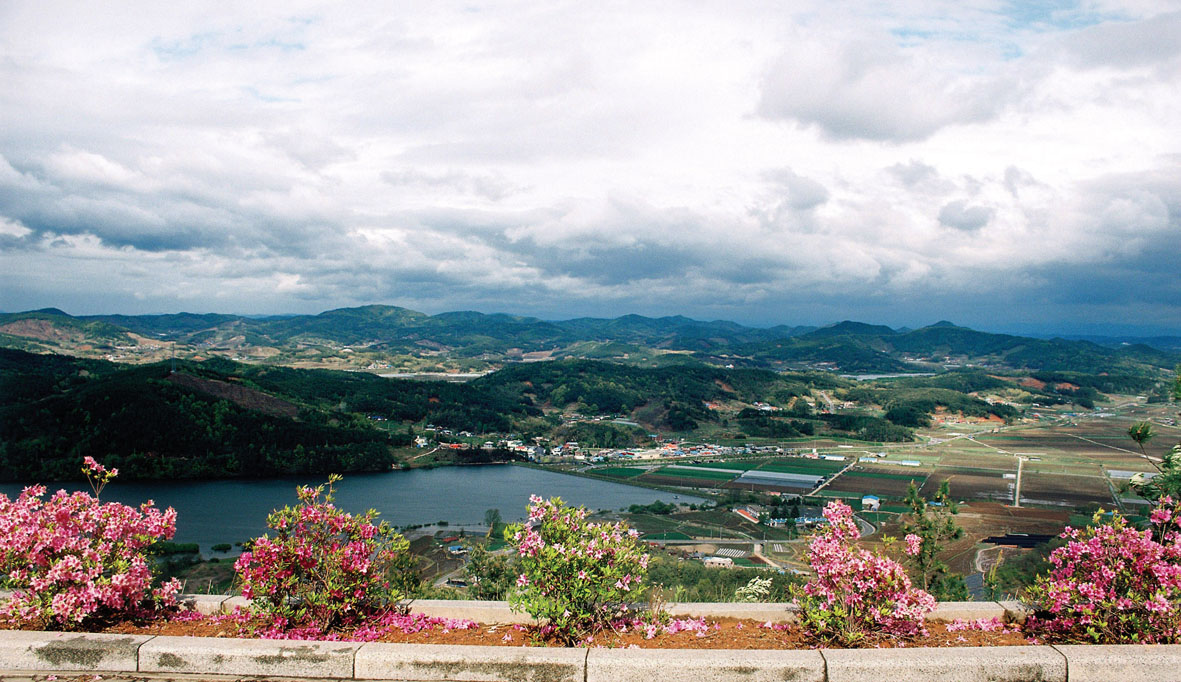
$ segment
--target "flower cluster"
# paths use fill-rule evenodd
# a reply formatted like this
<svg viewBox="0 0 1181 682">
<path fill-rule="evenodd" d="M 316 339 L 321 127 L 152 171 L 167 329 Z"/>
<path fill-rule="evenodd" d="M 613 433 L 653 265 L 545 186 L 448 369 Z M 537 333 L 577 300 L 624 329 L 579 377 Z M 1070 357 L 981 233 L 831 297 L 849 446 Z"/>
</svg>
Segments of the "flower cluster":
<svg viewBox="0 0 1181 682">
<path fill-rule="evenodd" d="M 6 608 L 7 614 L 20 620 L 61 627 L 75 627 L 89 620 L 148 615 L 156 609 L 175 606 L 180 583 L 174 579 L 153 590 L 148 548 L 157 541 L 171 539 L 175 532 L 176 512 L 170 508 L 162 512 L 150 500 L 137 509 L 117 503 L 102 503 L 89 493 L 58 491 L 46 501 L 44 485 L 26 487 L 15 501 L 0 493 L 0 574 L 6 574 L 15 591 Z M 84 469 L 97 491 L 117 474 L 117 470 L 108 471 L 88 456 Z"/>
<path fill-rule="evenodd" d="M 640 587 L 647 570 L 648 555 L 643 553 L 636 532 L 621 524 L 597 524 L 588 522 L 585 508 L 570 508 L 559 498 L 545 500 L 531 495 L 527 525 L 515 524 L 505 529 L 505 536 L 519 555 L 521 571 L 510 599 L 513 608 L 523 610 L 543 622 L 538 633 L 569 643 L 577 642 L 607 626 L 626 612 L 625 598 L 639 599 L 634 590 Z"/>
<path fill-rule="evenodd" d="M 333 506 L 333 485 L 341 478 L 334 475 L 329 478 L 327 495 L 323 486 L 298 488 L 300 507 L 289 506 L 271 513 L 267 520 L 268 527 L 275 531 L 275 537 L 263 536 L 252 541 L 248 550 L 234 564 L 243 585 L 242 593 L 273 620 L 274 627 L 280 629 L 314 628 L 323 634 L 337 628 L 354 626 L 381 613 L 401 597 L 392 587 L 390 574 L 398 555 L 408 549 L 408 542 L 385 523 L 374 524 L 377 512 L 371 510 L 356 517 Z"/>
<path fill-rule="evenodd" d="M 1154 528 L 1142 530 L 1134 528 L 1116 513 L 1108 523 L 1100 523 L 1102 516 L 1096 513 L 1094 525 L 1083 530 L 1068 527 L 1061 536 L 1069 542 L 1051 553 L 1049 575 L 1041 577 L 1027 593 L 1027 598 L 1037 611 L 1026 623 L 1026 630 L 1058 641 L 1104 643 L 1181 643 L 1181 520 L 1178 507 L 1170 497 L 1163 497 L 1149 518 Z"/>
<path fill-rule="evenodd" d="M 955 619 L 947 625 L 947 632 L 971 631 L 990 632 L 999 632 L 1006 633 L 1015 632 L 1018 630 L 1008 628 L 1000 618 L 995 617 L 988 619 L 982 618 L 973 620 Z"/>
<path fill-rule="evenodd" d="M 868 637 L 877 635 L 910 636 L 925 634 L 924 615 L 935 607 L 935 600 L 926 592 L 913 586 L 904 568 L 895 561 L 853 546 L 859 532 L 850 507 L 835 500 L 827 506 L 823 514 L 830 524 L 811 540 L 808 549 L 808 561 L 816 576 L 803 586 L 792 588 L 794 602 L 800 609 L 801 623 L 808 634 L 821 641 L 851 646 Z"/>
</svg>

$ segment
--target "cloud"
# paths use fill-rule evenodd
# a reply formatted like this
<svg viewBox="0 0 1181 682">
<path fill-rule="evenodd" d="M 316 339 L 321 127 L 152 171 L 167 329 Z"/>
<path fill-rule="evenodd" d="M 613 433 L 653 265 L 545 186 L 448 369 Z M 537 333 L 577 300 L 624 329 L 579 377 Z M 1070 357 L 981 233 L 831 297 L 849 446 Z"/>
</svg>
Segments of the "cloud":
<svg viewBox="0 0 1181 682">
<path fill-rule="evenodd" d="M 816 126 L 825 136 L 836 139 L 861 139 L 896 142 L 923 140 L 947 126 L 982 122 L 995 118 L 1015 95 L 1020 84 L 1002 76 L 979 75 L 940 61 L 939 55 L 901 47 L 880 35 L 855 36 L 846 41 L 829 41 L 797 35 L 771 65 L 762 82 L 759 114 L 771 119 L 795 121 L 804 126 Z"/>
<path fill-rule="evenodd" d="M 1062 45 L 1074 64 L 1089 68 L 1107 67 L 1127 69 L 1145 66 L 1175 66 L 1181 55 L 1181 12 L 1172 12 L 1141 21 L 1107 23 L 1088 27 L 1063 39 Z"/>
<path fill-rule="evenodd" d="M 993 214 L 992 209 L 977 205 L 969 205 L 963 200 L 957 200 L 944 204 L 939 213 L 938 218 L 941 225 L 968 232 L 979 230 L 987 225 Z"/>
<path fill-rule="evenodd" d="M 791 209 L 799 211 L 806 211 L 817 207 L 827 202 L 830 197 L 830 193 L 826 187 L 818 182 L 809 178 L 798 175 L 790 169 L 778 169 L 764 174 L 768 179 L 782 187 L 786 196 L 784 201 Z"/>
<path fill-rule="evenodd" d="M 193 309 L 263 312 L 305 311 L 379 301 L 439 310 L 473 308 L 549 315 L 679 313 L 767 322 L 816 323 L 868 314 L 893 325 L 947 318 L 972 322 L 949 307 L 970 300 L 986 319 L 1034 315 L 1035 306 L 1057 306 L 1081 315 L 1087 304 L 1075 277 L 1092 270 L 1108 292 L 1121 277 L 1141 282 L 1158 324 L 1170 317 L 1159 254 L 1176 255 L 1181 104 L 1176 47 L 1166 42 L 1178 18 L 1145 5 L 1077 5 L 1046 12 L 982 3 L 917 2 L 874 6 L 821 2 L 738 6 L 438 5 L 337 9 L 317 2 L 262 3 L 210 15 L 195 7 L 153 4 L 92 7 L 14 0 L 0 11 L 0 306 L 13 309 L 52 305 L 84 312 Z M 1095 290 L 1095 312 L 1113 304 Z"/>
</svg>

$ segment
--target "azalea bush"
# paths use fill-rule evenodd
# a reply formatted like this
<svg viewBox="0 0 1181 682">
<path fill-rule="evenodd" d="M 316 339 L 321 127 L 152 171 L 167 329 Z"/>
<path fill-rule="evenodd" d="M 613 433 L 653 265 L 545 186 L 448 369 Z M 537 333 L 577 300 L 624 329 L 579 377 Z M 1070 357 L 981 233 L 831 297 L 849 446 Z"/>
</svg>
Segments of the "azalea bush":
<svg viewBox="0 0 1181 682">
<path fill-rule="evenodd" d="M 72 628 L 98 621 L 151 616 L 163 609 L 175 607 L 180 583 L 174 579 L 152 589 L 153 561 L 148 549 L 158 541 L 171 539 L 175 532 L 176 512 L 171 508 L 160 512 L 151 500 L 135 508 L 117 503 L 101 503 L 97 495 L 118 473 L 117 469 L 107 469 L 89 456 L 83 468 L 96 494 L 59 490 L 46 500 L 46 487 L 39 485 L 26 488 L 14 501 L 0 493 L 0 574 L 8 576 L 8 586 L 15 591 L 4 610 L 9 617 L 47 627 Z"/>
<path fill-rule="evenodd" d="M 362 625 L 366 619 L 379 618 L 403 596 L 394 586 L 398 581 L 393 573 L 400 557 L 409 547 L 408 541 L 384 522 L 374 523 L 378 512 L 371 510 L 355 516 L 334 506 L 334 485 L 341 477 L 332 475 L 326 486 L 297 488 L 299 504 L 274 511 L 267 517 L 267 526 L 275 533 L 254 539 L 235 563 L 244 596 L 254 600 L 255 607 L 270 618 L 272 629 L 316 629 L 322 632 Z"/>
<path fill-rule="evenodd" d="M 926 613 L 934 609 L 936 600 L 928 593 L 913 586 L 904 568 L 896 561 L 853 546 L 860 534 L 850 506 L 834 500 L 823 511 L 829 524 L 813 537 L 809 544 L 807 559 L 816 576 L 802 586 L 792 586 L 793 601 L 800 609 L 801 624 L 808 635 L 822 642 L 853 646 L 868 638 L 883 636 L 903 637 L 927 634 L 924 622 Z M 907 537 L 907 553 L 919 550 L 921 538 Z"/>
<path fill-rule="evenodd" d="M 1100 643 L 1181 643 L 1181 507 L 1166 495 L 1150 514 L 1151 528 L 1137 529 L 1116 513 L 1105 523 L 1100 512 L 1095 515 L 1093 525 L 1084 529 L 1067 528 L 1061 536 L 1068 542 L 1050 554 L 1050 573 L 1039 578 L 1026 594 L 1026 599 L 1036 610 L 1026 622 L 1027 631 L 1056 641 Z"/>
<path fill-rule="evenodd" d="M 583 640 L 625 616 L 628 601 L 637 601 L 650 558 L 643 551 L 636 532 L 621 523 L 588 523 L 585 507 L 570 508 L 559 497 L 546 500 L 531 495 L 527 523 L 510 525 L 503 533 L 518 555 L 521 568 L 509 600 L 513 608 L 527 612 L 542 623 L 538 634 L 570 644 Z"/>
</svg>

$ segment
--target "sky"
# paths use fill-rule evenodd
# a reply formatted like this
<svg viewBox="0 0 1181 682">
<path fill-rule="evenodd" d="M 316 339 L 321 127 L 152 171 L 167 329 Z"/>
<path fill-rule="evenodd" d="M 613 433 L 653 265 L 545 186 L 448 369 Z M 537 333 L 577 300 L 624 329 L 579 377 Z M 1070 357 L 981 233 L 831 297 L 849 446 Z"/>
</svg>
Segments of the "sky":
<svg viewBox="0 0 1181 682">
<path fill-rule="evenodd" d="M 0 4 L 0 311 L 58 307 L 72 314 L 189 312 L 306 313 L 379 302 L 434 313 L 457 309 L 553 318 L 675 314 L 761 325 L 823 324 L 845 319 L 912 328 L 944 319 L 982 329 L 1021 333 L 1181 333 L 1181 0 L 1002 1 L 998 0 L 635 2 L 73 2 L 6 0 Z"/>
</svg>

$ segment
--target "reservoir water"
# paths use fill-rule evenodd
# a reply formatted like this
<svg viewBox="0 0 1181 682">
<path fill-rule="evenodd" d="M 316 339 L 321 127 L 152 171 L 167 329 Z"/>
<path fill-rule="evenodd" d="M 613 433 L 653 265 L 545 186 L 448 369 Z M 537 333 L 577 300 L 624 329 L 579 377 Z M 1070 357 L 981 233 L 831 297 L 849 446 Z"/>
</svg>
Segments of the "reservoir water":
<svg viewBox="0 0 1181 682">
<path fill-rule="evenodd" d="M 450 526 L 483 525 L 485 510 L 498 508 L 504 521 L 523 520 L 529 495 L 558 496 L 572 505 L 583 505 L 592 510 L 609 510 L 661 500 L 673 502 L 671 493 L 517 466 L 494 465 L 424 469 L 374 474 L 350 474 L 337 485 L 336 505 L 352 513 L 374 508 L 394 527 L 447 521 Z M 284 478 L 285 479 L 152 482 L 137 483 L 115 480 L 101 493 L 102 500 L 137 505 L 151 498 L 159 508 L 173 507 L 178 511 L 176 542 L 198 543 L 206 553 L 212 544 L 240 542 L 264 533 L 266 515 L 275 508 L 296 503 L 295 488 L 299 485 L 316 485 L 325 481 L 326 477 Z M 50 494 L 58 489 L 88 490 L 84 481 L 61 484 L 46 484 Z M 20 494 L 22 484 L 0 484 L 0 491 L 12 497 Z M 679 501 L 698 502 L 702 499 L 681 494 Z"/>
</svg>

